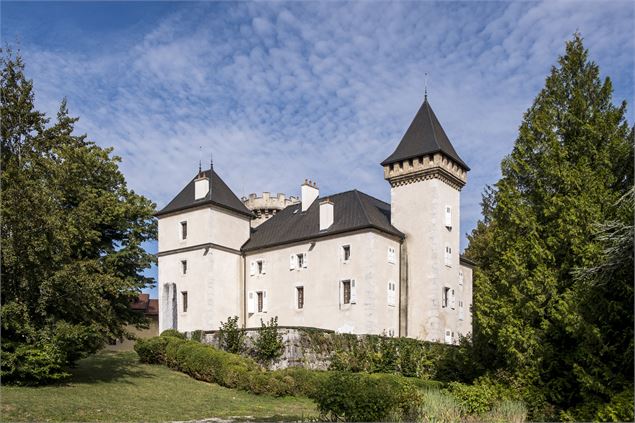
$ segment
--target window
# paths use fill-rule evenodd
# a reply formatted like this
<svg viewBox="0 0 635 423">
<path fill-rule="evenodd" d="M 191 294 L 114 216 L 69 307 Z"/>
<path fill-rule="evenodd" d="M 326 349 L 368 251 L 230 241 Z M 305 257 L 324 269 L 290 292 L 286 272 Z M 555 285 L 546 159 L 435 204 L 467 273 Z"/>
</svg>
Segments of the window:
<svg viewBox="0 0 635 423">
<path fill-rule="evenodd" d="M 463 301 L 459 301 L 459 315 L 458 317 L 460 321 L 464 320 L 464 312 Z"/>
<path fill-rule="evenodd" d="M 464 275 L 462 270 L 460 270 L 459 273 L 459 286 L 463 286 L 464 279 Z"/>
<path fill-rule="evenodd" d="M 181 240 L 183 240 L 187 239 L 187 221 L 182 221 L 181 223 L 180 221 L 181 231 Z"/>
<path fill-rule="evenodd" d="M 259 260 L 255 263 L 257 263 L 257 273 L 259 274 L 263 274 L 264 272 L 264 262 L 263 260 Z"/>
<path fill-rule="evenodd" d="M 396 260 L 396 251 L 394 247 L 388 247 L 387 258 L 388 262 L 392 264 L 395 264 Z"/>
<path fill-rule="evenodd" d="M 302 268 L 305 267 L 304 262 L 304 258 L 305 260 L 304 254 L 298 254 L 297 257 L 298 268 Z"/>
<path fill-rule="evenodd" d="M 342 282 L 343 299 L 342 303 L 345 304 L 350 304 L 351 302 L 351 280 L 347 280 Z"/>
<path fill-rule="evenodd" d="M 444 218 L 445 225 L 447 228 L 451 228 L 452 226 L 452 207 L 448 205 L 446 205 L 445 208 L 445 220 Z"/>
<path fill-rule="evenodd" d="M 450 246 L 446 246 L 445 249 L 445 265 L 449 267 L 451 267 L 452 261 L 452 250 Z"/>
<path fill-rule="evenodd" d="M 188 310 L 188 295 L 187 291 L 183 291 L 181 292 L 182 296 L 182 308 L 183 312 L 187 312 Z"/>
<path fill-rule="evenodd" d="M 259 312 L 263 312 L 264 300 L 263 296 L 264 292 L 260 291 L 261 292 L 257 292 L 257 311 Z"/>
<path fill-rule="evenodd" d="M 456 308 L 455 303 L 456 305 L 455 298 L 455 291 L 456 290 L 452 289 L 450 291 L 450 296 L 449 300 L 450 304 L 450 308 L 454 310 Z"/>
<path fill-rule="evenodd" d="M 444 308 L 448 307 L 449 303 L 450 295 L 450 290 L 452 290 L 448 287 L 443 287 L 442 290 L 442 304 L 441 302 L 442 308 Z"/>
<path fill-rule="evenodd" d="M 396 302 L 396 285 L 393 281 L 389 282 L 388 283 L 387 302 L 389 306 L 395 306 Z"/>
<path fill-rule="evenodd" d="M 266 274 L 266 265 L 265 260 L 261 259 L 257 259 L 259 260 L 251 261 L 250 264 L 250 276 Z"/>
<path fill-rule="evenodd" d="M 183 275 L 187 274 L 187 260 L 181 260 L 181 264 L 182 272 Z"/>
<path fill-rule="evenodd" d="M 351 250 L 350 245 L 346 245 L 342 246 L 342 258 L 344 262 L 347 262 L 350 258 Z"/>
<path fill-rule="evenodd" d="M 448 344 L 452 344 L 453 342 L 453 333 L 448 329 L 446 329 L 445 332 L 445 343 Z"/>
<path fill-rule="evenodd" d="M 304 301 L 304 287 L 300 286 L 298 287 L 296 287 L 297 307 L 299 309 L 303 309 Z"/>
</svg>

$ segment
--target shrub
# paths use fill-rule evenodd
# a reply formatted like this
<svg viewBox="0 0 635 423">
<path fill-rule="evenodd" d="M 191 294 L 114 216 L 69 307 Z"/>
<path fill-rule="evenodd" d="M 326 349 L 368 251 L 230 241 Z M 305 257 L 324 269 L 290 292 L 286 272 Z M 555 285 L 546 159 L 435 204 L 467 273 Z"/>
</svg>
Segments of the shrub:
<svg viewBox="0 0 635 423">
<path fill-rule="evenodd" d="M 134 348 L 138 355 L 141 362 L 151 364 L 163 364 L 165 361 L 165 352 L 168 341 L 167 337 L 155 337 L 145 340 L 140 339 L 136 342 Z"/>
<path fill-rule="evenodd" d="M 633 400 L 633 388 L 632 386 L 618 394 L 613 396 L 609 402 L 600 406 L 597 411 L 594 420 L 599 421 L 635 421 L 634 405 Z"/>
<path fill-rule="evenodd" d="M 2 366 L 0 373 L 2 382 L 9 383 L 35 385 L 49 383 L 61 380 L 69 376 L 65 369 L 66 362 L 64 353 L 51 343 L 34 345 L 24 344 L 13 345 L 9 342 L 3 341 L 2 349 L 0 353 Z"/>
<path fill-rule="evenodd" d="M 261 318 L 261 327 L 259 331 L 259 335 L 254 343 L 254 354 L 260 362 L 267 365 L 273 362 L 283 354 L 284 345 L 282 336 L 280 334 L 278 328 L 278 318 L 273 316 L 267 325 Z"/>
<path fill-rule="evenodd" d="M 186 338 L 185 334 L 179 332 L 175 329 L 168 329 L 163 331 L 160 335 L 160 336 L 167 337 L 174 337 L 182 339 L 186 339 Z"/>
<path fill-rule="evenodd" d="M 290 388 L 290 394 L 304 396 L 311 398 L 315 398 L 319 387 L 324 383 L 331 373 L 327 371 L 311 370 L 299 367 L 291 367 L 286 369 L 278 370 L 271 372 L 275 377 L 290 378 L 293 382 Z"/>
<path fill-rule="evenodd" d="M 201 330 L 194 330 L 196 331 L 192 331 L 190 335 L 190 339 L 197 342 L 202 342 L 204 337 L 203 331 Z"/>
<path fill-rule="evenodd" d="M 233 317 L 228 317 L 227 322 L 221 322 L 219 333 L 219 342 L 220 348 L 230 353 L 239 354 L 245 350 L 244 333 L 238 326 L 238 315 Z"/>
<path fill-rule="evenodd" d="M 333 372 L 319 387 L 315 396 L 318 407 L 324 418 L 331 420 L 362 421 L 382 421 L 395 416 L 409 416 L 412 412 L 412 408 L 418 401 L 418 394 L 414 385 L 404 378 L 396 375 L 357 373 Z"/>
</svg>

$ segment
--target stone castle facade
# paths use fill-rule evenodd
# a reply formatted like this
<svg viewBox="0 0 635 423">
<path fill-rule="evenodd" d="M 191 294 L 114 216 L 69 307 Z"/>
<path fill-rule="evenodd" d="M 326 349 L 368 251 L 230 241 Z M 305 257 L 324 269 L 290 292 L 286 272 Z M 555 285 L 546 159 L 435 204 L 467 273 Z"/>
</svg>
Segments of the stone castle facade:
<svg viewBox="0 0 635 423">
<path fill-rule="evenodd" d="M 382 162 L 384 177 L 391 186 L 391 200 L 389 204 L 356 190 L 322 196 L 316 183 L 304 180 L 299 197 L 264 194 L 259 197 L 254 194 L 239 199 L 213 169 L 199 172 L 172 201 L 157 213 L 159 224 L 159 270 L 160 330 L 175 328 L 181 331 L 214 330 L 230 316 L 238 316 L 243 327 L 259 327 L 261 321 L 277 315 L 279 325 L 315 327 L 356 334 L 383 334 L 450 343 L 471 332 L 472 277 L 473 263 L 459 255 L 460 229 L 460 191 L 467 181 L 468 167 L 458 155 L 433 112 L 426 98 L 393 154 Z"/>
</svg>

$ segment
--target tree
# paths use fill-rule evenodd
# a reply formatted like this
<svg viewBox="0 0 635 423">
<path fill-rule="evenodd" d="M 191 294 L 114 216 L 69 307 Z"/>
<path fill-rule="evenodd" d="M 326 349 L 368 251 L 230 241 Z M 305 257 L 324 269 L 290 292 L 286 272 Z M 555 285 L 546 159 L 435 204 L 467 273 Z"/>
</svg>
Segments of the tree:
<svg viewBox="0 0 635 423">
<path fill-rule="evenodd" d="M 131 300 L 153 280 L 140 274 L 155 259 L 142 248 L 143 242 L 156 238 L 156 227 L 152 215 L 155 207 L 152 202 L 128 189 L 118 166 L 119 158 L 111 155 L 112 149 L 99 147 L 82 135 L 73 135 L 76 118 L 69 117 L 66 101 L 62 101 L 55 123 L 49 126 L 49 119 L 34 108 L 33 82 L 25 77 L 23 59 L 4 49 L 0 84 L 2 196 L 0 207 L 2 252 L 1 264 L 2 380 L 29 383 L 47 382 L 64 376 L 66 368 L 78 359 L 96 351 L 108 340 L 128 335 L 124 326 L 129 324 L 144 325 L 144 317 L 128 308 Z"/>
<path fill-rule="evenodd" d="M 632 381 L 632 357 L 629 369 L 615 362 L 606 367 L 611 372 L 602 378 L 588 378 L 600 368 L 580 370 L 581 363 L 592 364 L 590 338 L 581 336 L 582 332 L 598 330 L 599 313 L 611 313 L 611 306 L 601 311 L 587 309 L 586 290 L 575 276 L 576 270 L 595 266 L 603 250 L 602 242 L 594 235 L 597 225 L 615 218 L 614 204 L 633 186 L 633 131 L 625 120 L 626 102 L 616 107 L 612 101 L 611 79 L 600 80 L 598 66 L 589 60 L 580 35 L 576 34 L 566 45 L 566 52 L 552 69 L 544 87 L 524 116 L 513 151 L 502 163 L 502 178 L 483 197 L 483 219 L 471 235 L 467 255 L 478 262 L 479 268 L 475 275 L 474 312 L 474 351 L 479 352 L 478 364 L 489 370 L 506 369 L 529 388 L 535 414 L 539 404 L 549 403 L 562 411 L 590 401 L 590 394 L 599 392 L 594 384 L 611 379 Z M 618 302 L 622 320 L 612 319 L 613 330 L 624 330 L 625 337 L 602 340 L 612 349 L 628 348 L 625 338 L 633 337 L 632 290 L 630 295 L 603 296 L 601 301 Z M 626 382 L 603 387 L 603 397 L 594 396 L 594 401 L 604 401 L 627 386 Z M 594 416 L 590 409 L 575 418 L 590 419 Z M 632 284 L 632 279 L 620 279 L 619 284 Z M 594 295 L 606 295 L 597 290 Z"/>
</svg>

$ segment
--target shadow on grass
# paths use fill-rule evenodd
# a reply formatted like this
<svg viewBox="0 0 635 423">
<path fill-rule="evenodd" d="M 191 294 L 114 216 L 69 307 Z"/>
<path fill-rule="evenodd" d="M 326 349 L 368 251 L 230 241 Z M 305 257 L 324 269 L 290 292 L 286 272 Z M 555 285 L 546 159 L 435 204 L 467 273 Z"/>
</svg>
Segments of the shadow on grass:
<svg viewBox="0 0 635 423">
<path fill-rule="evenodd" d="M 102 351 L 94 355 L 79 361 L 76 367 L 71 370 L 71 377 L 65 382 L 70 383 L 97 383 L 117 381 L 119 383 L 134 383 L 131 379 L 140 377 L 151 378 L 156 376 L 144 370 L 138 361 L 138 356 L 133 352 L 118 352 Z"/>
</svg>

